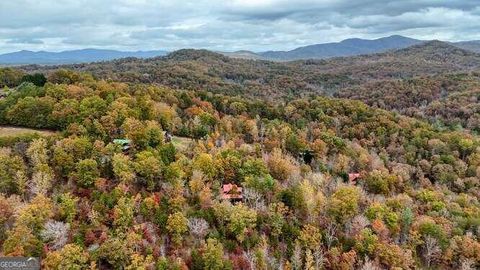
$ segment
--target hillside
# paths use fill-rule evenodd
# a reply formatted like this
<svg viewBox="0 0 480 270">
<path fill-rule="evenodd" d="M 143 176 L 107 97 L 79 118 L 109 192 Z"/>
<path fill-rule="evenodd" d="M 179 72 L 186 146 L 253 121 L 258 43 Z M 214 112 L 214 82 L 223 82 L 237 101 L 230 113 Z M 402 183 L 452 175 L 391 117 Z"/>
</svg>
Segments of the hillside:
<svg viewBox="0 0 480 270">
<path fill-rule="evenodd" d="M 462 127 L 480 132 L 480 105 L 479 101 L 480 93 L 480 73 L 476 73 L 468 74 L 465 73 L 461 74 L 426 76 L 406 79 L 392 80 L 382 80 L 363 84 L 358 86 L 342 89 L 334 94 L 337 97 L 360 100 L 372 106 L 414 117 L 425 119 L 433 123 L 457 128 Z"/>
<path fill-rule="evenodd" d="M 378 54 L 336 58 L 325 60 L 312 60 L 288 62 L 274 62 L 259 60 L 236 59 L 205 50 L 180 50 L 163 57 L 147 59 L 124 59 L 109 62 L 60 66 L 26 66 L 22 68 L 29 72 L 44 72 L 49 73 L 60 68 L 64 68 L 91 73 L 96 77 L 134 83 L 153 83 L 179 89 L 198 90 L 207 90 L 215 93 L 246 96 L 272 101 L 287 100 L 314 95 L 335 95 L 346 98 L 359 99 L 373 105 L 383 103 L 379 107 L 400 112 L 434 122 L 438 121 L 450 127 L 459 126 L 471 129 L 477 129 L 479 125 L 475 99 L 476 85 L 466 84 L 464 93 L 473 97 L 454 102 L 446 97 L 457 92 L 446 91 L 446 96 L 439 95 L 437 90 L 433 91 L 429 88 L 439 82 L 429 83 L 437 77 L 446 84 L 456 85 L 455 74 L 472 73 L 473 82 L 480 67 L 480 54 L 464 50 L 449 44 L 437 41 L 431 41 L 407 48 Z M 425 104 L 417 101 L 398 102 L 394 100 L 415 99 L 410 90 L 410 79 L 420 82 L 415 88 L 429 101 Z M 438 108 L 448 106 L 449 110 L 427 110 L 424 106 L 434 102 Z M 470 108 L 466 113 L 460 108 Z M 389 102 L 384 102 L 386 97 L 391 98 Z M 451 104 L 462 105 L 456 107 Z M 453 76 L 442 76 L 449 74 Z"/>
<path fill-rule="evenodd" d="M 227 52 L 217 52 L 219 53 L 232 58 L 248 59 L 257 60 L 273 60 L 251 51 L 241 50 L 243 51 Z"/>
<path fill-rule="evenodd" d="M 97 80 L 88 75 L 64 70 L 52 71 L 43 87 L 27 82 L 11 84 L 6 96 L 0 99 L 0 124 L 57 130 L 58 136 L 23 136 L 13 139 L 0 138 L 0 254 L 7 256 L 33 256 L 42 258 L 42 269 L 227 269 L 238 270 L 290 268 L 309 269 L 311 265 L 333 270 L 378 267 L 389 269 L 417 269 L 421 268 L 458 269 L 464 265 L 480 267 L 479 223 L 480 219 L 480 139 L 468 132 L 443 131 L 424 122 L 383 110 L 372 108 L 359 101 L 319 97 L 271 103 L 244 97 L 234 97 L 202 91 L 177 90 L 156 85 Z M 179 51 L 161 61 L 174 61 L 182 68 L 196 63 L 193 59 L 211 64 L 230 66 L 232 59 L 205 51 Z M 117 68 L 145 64 L 144 59 L 109 63 Z"/>
<path fill-rule="evenodd" d="M 480 53 L 480 41 L 476 40 L 477 41 L 468 41 L 458 42 L 452 43 L 456 46 L 463 49 L 475 52 Z"/>
<path fill-rule="evenodd" d="M 299 95 L 334 93 L 340 88 L 379 79 L 405 78 L 426 75 L 472 71 L 480 68 L 480 54 L 473 53 L 439 41 L 433 41 L 395 51 L 370 55 L 337 58 L 326 60 L 312 60 L 288 62 L 283 63 L 229 58 L 223 55 L 203 50 L 182 50 L 172 53 L 165 57 L 146 59 L 125 59 L 102 63 L 97 63 L 47 67 L 31 66 L 22 67 L 28 71 L 46 71 L 65 68 L 89 72 L 100 78 L 110 78 L 121 81 L 132 82 L 158 83 L 163 85 L 187 89 L 197 89 L 204 88 L 216 92 L 233 94 L 240 93 L 259 97 L 272 98 L 288 96 L 292 93 Z"/>
<path fill-rule="evenodd" d="M 332 73 L 345 75 L 352 79 L 357 79 L 363 81 L 367 81 L 373 79 L 398 78 L 404 78 L 430 74 L 437 74 L 470 71 L 480 68 L 480 54 L 464 50 L 443 42 L 437 41 L 432 41 L 402 49 L 384 53 L 351 57 L 336 58 L 330 60 L 304 61 L 292 63 L 298 67 L 303 65 L 305 70 L 313 72 L 318 70 L 324 73 Z"/>
</svg>

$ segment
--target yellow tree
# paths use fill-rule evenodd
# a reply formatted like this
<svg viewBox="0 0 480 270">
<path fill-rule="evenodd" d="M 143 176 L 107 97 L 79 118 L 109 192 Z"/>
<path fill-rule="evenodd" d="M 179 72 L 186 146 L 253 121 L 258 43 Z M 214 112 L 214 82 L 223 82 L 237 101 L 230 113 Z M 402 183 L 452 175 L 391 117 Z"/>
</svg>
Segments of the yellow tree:
<svg viewBox="0 0 480 270">
<path fill-rule="evenodd" d="M 167 231 L 171 234 L 172 238 L 172 240 L 176 245 L 180 245 L 180 244 L 182 240 L 182 235 L 186 233 L 188 230 L 188 219 L 180 212 L 176 212 L 176 213 L 169 215 L 167 221 Z"/>
<path fill-rule="evenodd" d="M 338 188 L 335 192 L 330 198 L 328 205 L 328 212 L 330 216 L 338 222 L 343 224 L 343 223 L 356 215 L 358 211 L 359 205 L 360 196 L 360 192 L 358 188 L 353 186 L 343 186 Z"/>
<path fill-rule="evenodd" d="M 245 236 L 249 229 L 253 229 L 256 225 L 257 215 L 256 211 L 255 211 L 240 203 L 241 204 L 237 204 L 229 209 L 228 224 L 228 228 L 231 233 L 235 235 L 235 236 L 239 242 L 244 242 Z"/>
</svg>

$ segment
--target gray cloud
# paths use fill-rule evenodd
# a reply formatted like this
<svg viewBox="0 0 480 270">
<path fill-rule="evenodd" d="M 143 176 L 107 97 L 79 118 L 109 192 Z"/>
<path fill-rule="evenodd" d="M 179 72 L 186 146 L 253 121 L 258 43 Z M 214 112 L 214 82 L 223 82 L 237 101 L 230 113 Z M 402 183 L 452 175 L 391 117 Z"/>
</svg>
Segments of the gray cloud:
<svg viewBox="0 0 480 270">
<path fill-rule="evenodd" d="M 309 44 L 337 41 L 350 37 L 375 38 L 395 34 L 399 34 L 424 39 L 463 40 L 480 39 L 480 3 L 476 0 L 318 0 L 186 0 L 180 1 L 164 0 L 17 0 L 15 1 L 0 1 L 0 52 L 14 51 L 23 49 L 40 50 L 61 50 L 91 47 L 130 50 L 164 49 L 171 50 L 187 47 L 206 48 L 217 50 L 235 50 L 244 49 L 257 50 L 288 49 Z"/>
<path fill-rule="evenodd" d="M 14 38 L 16 39 L 11 39 L 6 41 L 7 44 L 43 44 L 44 42 L 42 40 L 29 38 Z"/>
</svg>

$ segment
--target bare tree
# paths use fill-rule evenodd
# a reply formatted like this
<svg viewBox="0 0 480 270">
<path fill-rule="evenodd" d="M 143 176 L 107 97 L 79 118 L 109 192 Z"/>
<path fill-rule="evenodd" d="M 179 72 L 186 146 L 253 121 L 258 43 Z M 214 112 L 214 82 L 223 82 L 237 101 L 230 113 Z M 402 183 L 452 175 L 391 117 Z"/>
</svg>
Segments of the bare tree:
<svg viewBox="0 0 480 270">
<path fill-rule="evenodd" d="M 268 269 L 276 269 L 280 270 L 283 269 L 282 261 L 281 257 L 280 259 L 278 259 L 270 253 L 270 251 L 267 245 L 263 245 L 262 247 L 264 259 L 267 263 L 268 265 Z"/>
<path fill-rule="evenodd" d="M 208 231 L 209 227 L 209 226 L 208 222 L 201 218 L 190 218 L 188 221 L 188 226 L 190 231 L 195 237 L 203 239 L 206 235 Z"/>
<path fill-rule="evenodd" d="M 383 269 L 379 267 L 379 266 L 369 259 L 369 257 L 365 257 L 364 263 L 363 264 L 360 269 L 361 270 L 380 270 Z"/>
<path fill-rule="evenodd" d="M 467 258 L 463 259 L 462 258 L 460 262 L 460 266 L 459 270 L 474 270 L 475 268 L 475 261 L 471 259 Z"/>
<path fill-rule="evenodd" d="M 252 189 L 246 188 L 245 188 L 243 192 L 244 200 L 245 198 L 245 203 L 251 208 L 256 210 L 257 211 L 265 211 L 266 207 L 262 194 L 259 193 Z"/>
<path fill-rule="evenodd" d="M 315 269 L 318 270 L 323 269 L 323 267 L 325 260 L 325 255 L 323 250 L 321 246 L 319 246 L 314 250 L 313 255 L 313 257 L 315 261 Z"/>
<path fill-rule="evenodd" d="M 302 269 L 302 249 L 299 242 L 296 242 L 291 259 L 291 261 L 293 269 L 297 270 Z"/>
<path fill-rule="evenodd" d="M 248 262 L 251 270 L 256 270 L 256 259 L 255 254 L 253 254 L 249 249 L 248 251 L 244 252 L 244 256 Z"/>
<path fill-rule="evenodd" d="M 166 235 L 163 235 L 161 240 L 160 242 L 159 249 L 161 257 L 165 257 L 166 255 L 167 245 L 168 239 Z"/>
<path fill-rule="evenodd" d="M 29 183 L 29 185 L 30 189 L 33 194 L 41 194 L 45 195 L 51 187 L 51 184 L 53 180 L 53 173 L 48 167 L 48 165 L 42 164 L 40 167 L 43 169 L 38 169 L 38 171 L 34 172 Z"/>
<path fill-rule="evenodd" d="M 266 260 L 270 268 L 268 269 L 277 269 L 279 270 L 284 266 L 280 263 L 282 262 L 273 256 L 268 256 L 268 254 L 264 254 L 266 255 Z"/>
<path fill-rule="evenodd" d="M 145 237 L 149 240 L 148 241 L 155 244 L 157 241 L 159 237 L 157 233 L 156 234 L 155 226 L 154 224 L 150 222 L 146 222 L 144 225 L 144 233 L 149 237 Z"/>
<path fill-rule="evenodd" d="M 428 236 L 426 236 L 424 242 L 424 248 L 423 253 L 425 261 L 427 265 L 429 268 L 431 264 L 434 259 L 438 256 L 440 252 L 440 248 L 439 247 L 438 242 L 435 238 Z"/>
<path fill-rule="evenodd" d="M 50 220 L 46 222 L 43 230 L 41 232 L 41 236 L 44 241 L 51 243 L 51 247 L 53 250 L 57 250 L 63 247 L 67 243 L 68 239 L 68 232 L 70 228 L 70 225 L 59 221 Z"/>
<path fill-rule="evenodd" d="M 331 249 L 330 248 L 333 243 L 333 242 L 337 240 L 336 234 L 337 226 L 335 223 L 331 222 L 329 222 L 327 226 L 327 228 L 325 232 L 325 239 L 327 246 L 328 249 Z"/>
<path fill-rule="evenodd" d="M 370 225 L 370 223 L 368 219 L 363 215 L 357 215 L 352 219 L 350 233 L 351 235 L 355 235 L 357 234 L 369 225 Z"/>
</svg>

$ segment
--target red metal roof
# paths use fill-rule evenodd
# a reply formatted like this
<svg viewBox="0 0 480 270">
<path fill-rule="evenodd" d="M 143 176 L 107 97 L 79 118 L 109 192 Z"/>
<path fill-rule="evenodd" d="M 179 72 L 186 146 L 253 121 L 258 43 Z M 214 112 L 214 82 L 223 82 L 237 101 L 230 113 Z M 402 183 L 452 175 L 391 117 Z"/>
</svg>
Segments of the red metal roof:
<svg viewBox="0 0 480 270">
<path fill-rule="evenodd" d="M 356 181 L 360 176 L 360 174 L 358 173 L 350 173 L 348 174 L 349 182 L 356 182 Z"/>
<path fill-rule="evenodd" d="M 237 186 L 236 184 L 224 184 L 222 187 L 222 198 L 225 199 L 241 199 L 243 198 L 242 193 L 242 188 Z"/>
</svg>

